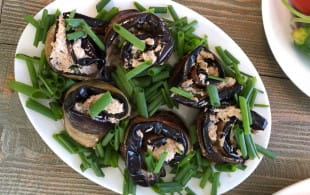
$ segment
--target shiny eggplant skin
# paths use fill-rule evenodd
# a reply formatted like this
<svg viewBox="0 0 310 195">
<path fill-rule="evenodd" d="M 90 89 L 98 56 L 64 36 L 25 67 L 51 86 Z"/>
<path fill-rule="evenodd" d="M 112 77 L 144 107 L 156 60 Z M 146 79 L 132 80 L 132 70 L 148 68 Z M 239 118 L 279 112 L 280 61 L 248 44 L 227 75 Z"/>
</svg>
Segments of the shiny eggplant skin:
<svg viewBox="0 0 310 195">
<path fill-rule="evenodd" d="M 163 167 L 159 174 L 155 174 L 146 170 L 146 166 L 144 162 L 143 155 L 146 151 L 145 143 L 150 140 L 152 140 L 152 144 L 156 145 L 161 144 L 168 138 L 172 139 L 183 145 L 184 149 L 183 154 L 176 153 L 174 157 L 168 164 L 174 164 L 182 160 L 191 147 L 184 123 L 182 121 L 178 116 L 171 112 L 165 111 L 160 111 L 153 116 L 147 119 L 140 117 L 136 117 L 132 119 L 126 130 L 124 142 L 121 148 L 122 154 L 125 160 L 129 173 L 131 177 L 135 183 L 144 186 L 150 186 L 156 183 L 159 179 L 161 177 L 165 175 L 165 171 Z"/>
<path fill-rule="evenodd" d="M 124 56 L 129 56 L 126 53 L 128 49 L 128 44 L 126 49 L 122 49 L 123 52 L 120 54 L 115 42 L 119 41 L 117 33 L 113 29 L 113 24 L 117 23 L 121 25 L 132 33 L 138 36 L 147 36 L 154 39 L 162 45 L 160 51 L 156 52 L 156 60 L 154 63 L 156 66 L 162 64 L 169 59 L 173 51 L 173 41 L 169 31 L 165 23 L 157 16 L 151 13 L 140 12 L 133 9 L 121 11 L 112 19 L 106 28 L 105 37 L 105 44 L 107 48 L 107 66 L 116 66 L 120 64 L 124 64 Z"/>
<path fill-rule="evenodd" d="M 212 119 L 216 116 L 212 108 L 205 111 L 201 111 L 196 122 L 197 133 L 197 137 L 200 148 L 203 156 L 209 160 L 218 163 L 223 163 L 240 164 L 244 163 L 245 159 L 243 159 L 241 155 L 236 154 L 235 151 L 229 150 L 232 148 L 231 144 L 228 140 L 231 133 L 233 133 L 232 127 L 236 124 L 241 122 L 235 117 L 231 117 L 224 125 L 218 125 L 218 129 L 221 126 L 223 129 L 219 133 L 217 129 L 216 135 L 217 133 L 216 141 L 212 140 L 210 136 L 210 128 L 214 122 Z M 218 137 L 224 138 L 223 146 L 220 145 L 220 141 Z"/>
<path fill-rule="evenodd" d="M 66 42 L 70 57 L 73 61 L 73 64 L 68 64 L 66 65 L 73 69 L 76 67 L 87 67 L 91 65 L 95 64 L 97 71 L 93 73 L 89 74 L 76 72 L 75 71 L 71 72 L 64 71 L 56 68 L 52 61 L 50 57 L 52 53 L 53 49 L 52 43 L 54 43 L 56 39 L 56 34 L 58 31 L 59 19 L 58 17 L 55 24 L 51 26 L 47 34 L 47 37 L 45 43 L 45 54 L 47 58 L 49 64 L 52 69 L 56 72 L 66 77 L 79 80 L 101 79 L 105 80 L 103 69 L 105 65 L 105 52 L 100 50 L 90 37 L 86 36 L 86 37 L 81 38 L 81 48 L 83 48 L 88 57 L 78 59 L 73 50 L 73 45 L 74 41 L 67 40 Z M 77 13 L 76 13 L 74 18 L 80 19 L 84 19 L 88 25 L 89 25 L 99 38 L 103 39 L 104 35 L 104 23 L 97 19 L 93 18 Z M 65 19 L 71 14 L 67 12 L 62 14 L 63 18 Z M 70 31 L 66 33 L 71 33 L 75 31 Z"/>
<path fill-rule="evenodd" d="M 226 77 L 221 64 L 218 58 L 213 53 L 203 46 L 198 46 L 195 50 L 183 57 L 176 65 L 172 71 L 172 76 L 169 83 L 173 86 L 182 88 L 185 81 L 190 81 L 193 83 L 189 86 L 197 91 L 199 91 L 204 94 L 194 94 L 195 98 L 193 99 L 189 99 L 176 94 L 173 95 L 173 99 L 182 104 L 196 108 L 201 108 L 205 107 L 208 103 L 209 99 L 206 90 L 206 86 L 210 84 L 214 84 L 218 88 L 220 100 L 227 100 L 231 98 L 234 94 L 239 92 L 242 90 L 242 86 L 237 83 L 234 79 L 230 77 Z M 208 75 L 229 79 L 233 82 L 225 84 L 225 81 L 221 82 L 207 77 L 210 76 Z M 200 63 L 207 64 L 207 71 L 201 68 Z M 210 70 L 214 70 L 211 73 Z"/>
<path fill-rule="evenodd" d="M 130 115 L 131 109 L 130 105 L 125 95 L 118 89 L 113 86 L 102 81 L 96 80 L 86 81 L 80 82 L 74 85 L 67 91 L 65 95 L 63 107 L 65 119 L 65 127 L 71 137 L 77 141 L 81 144 L 87 147 L 93 147 L 97 142 L 86 143 L 81 143 L 81 139 L 74 135 L 71 131 L 77 132 L 82 135 L 86 135 L 85 136 L 87 140 L 88 135 L 98 135 L 98 140 L 106 134 L 114 124 L 108 119 L 111 117 L 119 119 L 117 120 L 122 120 L 126 118 Z M 111 93 L 112 97 L 123 103 L 125 112 L 113 115 L 104 111 L 100 113 L 97 117 L 93 119 L 90 116 L 77 111 L 74 108 L 75 103 L 85 101 L 88 97 L 102 93 L 106 92 L 108 91 Z"/>
</svg>

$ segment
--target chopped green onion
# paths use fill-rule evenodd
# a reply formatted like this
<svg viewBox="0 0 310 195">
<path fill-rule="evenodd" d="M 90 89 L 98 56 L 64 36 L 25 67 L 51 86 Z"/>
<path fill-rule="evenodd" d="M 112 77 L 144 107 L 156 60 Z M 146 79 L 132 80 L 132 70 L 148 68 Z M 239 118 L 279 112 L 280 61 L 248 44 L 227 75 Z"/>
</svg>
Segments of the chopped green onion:
<svg viewBox="0 0 310 195">
<path fill-rule="evenodd" d="M 243 133 L 242 129 L 239 128 L 239 126 L 234 126 L 233 130 L 237 143 L 237 144 L 239 147 L 241 151 L 242 156 L 245 158 L 246 158 L 248 154 L 247 153 L 247 149 L 245 141 L 244 133 Z"/>
<path fill-rule="evenodd" d="M 127 80 L 129 80 L 133 78 L 148 68 L 149 68 L 149 66 L 153 63 L 150 61 L 146 61 L 144 62 L 143 62 L 140 64 L 135 68 L 126 73 L 126 75 L 125 75 Z"/>
<path fill-rule="evenodd" d="M 169 93 L 167 94 L 164 88 L 161 88 L 161 93 L 166 104 L 169 108 L 173 108 L 174 105 L 170 97 Z"/>
<path fill-rule="evenodd" d="M 96 103 L 91 104 L 90 109 L 90 114 L 92 118 L 94 118 L 106 108 L 106 106 L 107 106 L 111 103 L 113 98 L 112 97 L 111 93 L 109 91 L 105 93 L 95 102 Z"/>
<path fill-rule="evenodd" d="M 36 28 L 40 28 L 40 24 L 34 17 L 30 15 L 26 15 L 25 17 L 24 15 L 24 19 L 27 20 L 25 21 L 31 24 Z"/>
<path fill-rule="evenodd" d="M 250 134 L 251 132 L 249 117 L 249 110 L 248 105 L 245 98 L 241 96 L 239 96 L 239 101 L 240 107 L 242 118 L 242 122 L 244 130 L 245 135 L 246 134 Z"/>
<path fill-rule="evenodd" d="M 145 163 L 148 171 L 151 172 L 154 170 L 154 159 L 152 154 L 150 153 L 146 153 L 145 157 L 144 160 L 145 158 Z"/>
<path fill-rule="evenodd" d="M 183 27 L 182 26 L 182 31 L 185 32 L 186 32 L 190 29 L 199 22 L 197 20 L 193 20 L 193 21 Z"/>
<path fill-rule="evenodd" d="M 163 152 L 160 156 L 160 157 L 156 164 L 153 172 L 156 174 L 158 174 L 163 166 L 165 161 L 168 154 L 167 152 Z"/>
<path fill-rule="evenodd" d="M 182 191 L 183 187 L 182 185 L 176 182 L 166 182 L 164 183 L 156 183 L 155 186 L 159 189 L 161 193 L 165 193 L 176 192 Z"/>
<path fill-rule="evenodd" d="M 116 73 L 113 72 L 111 75 L 113 79 L 116 83 L 117 87 L 121 89 L 121 91 L 123 91 L 127 97 L 131 97 L 133 93 L 133 88 L 130 84 L 126 79 L 125 77 L 125 73 L 123 76 L 122 74 L 120 75 L 117 70 L 119 68 L 116 68 Z"/>
<path fill-rule="evenodd" d="M 38 45 L 40 41 L 41 39 L 42 41 L 43 34 L 43 30 L 40 26 L 40 28 L 37 28 L 36 31 L 34 40 L 33 45 L 36 47 L 38 47 Z"/>
<path fill-rule="evenodd" d="M 228 50 L 224 50 L 225 55 L 230 58 L 233 63 L 238 64 L 241 62 L 231 54 Z"/>
<path fill-rule="evenodd" d="M 49 104 L 50 108 L 54 115 L 57 120 L 60 119 L 64 118 L 63 117 L 63 111 L 61 105 L 57 102 L 50 102 Z"/>
<path fill-rule="evenodd" d="M 235 77 L 238 83 L 242 85 L 243 83 L 243 78 L 241 74 L 239 69 L 238 64 L 234 63 L 233 64 L 232 63 L 235 74 Z"/>
<path fill-rule="evenodd" d="M 138 38 L 133 34 L 125 28 L 120 25 L 121 24 L 114 23 L 113 26 L 113 30 L 118 33 L 118 34 L 129 42 L 131 43 L 140 50 L 143 51 L 145 50 L 145 42 L 144 42 Z"/>
<path fill-rule="evenodd" d="M 269 105 L 265 104 L 254 104 L 254 107 L 271 107 Z"/>
<path fill-rule="evenodd" d="M 8 87 L 13 90 L 21 93 L 33 98 L 48 98 L 48 95 L 41 90 L 40 89 L 36 89 L 29 85 L 16 81 L 9 81 L 8 83 Z"/>
<path fill-rule="evenodd" d="M 40 24 L 43 31 L 42 33 L 42 37 L 41 41 L 44 42 L 45 42 L 48 30 L 49 30 L 49 24 L 48 11 L 45 9 L 44 8 Z"/>
<path fill-rule="evenodd" d="M 170 72 L 166 70 L 167 71 L 163 71 L 156 75 L 152 77 L 152 81 L 153 83 L 161 81 L 166 79 L 169 78 L 170 74 Z"/>
<path fill-rule="evenodd" d="M 151 76 L 155 76 L 167 68 L 166 67 L 165 65 L 160 65 L 158 66 L 154 66 L 151 68 L 147 70 L 148 75 Z"/>
<path fill-rule="evenodd" d="M 90 165 L 87 159 L 86 158 L 86 157 L 83 152 L 78 152 L 78 154 L 82 162 L 82 164 L 80 165 L 84 166 L 82 167 L 86 169 L 85 170 L 90 167 Z"/>
<path fill-rule="evenodd" d="M 249 108 L 250 110 L 253 109 L 256 99 L 256 98 L 258 94 L 258 92 L 256 88 L 254 88 L 250 98 L 249 101 Z"/>
<path fill-rule="evenodd" d="M 98 163 L 92 160 L 90 161 L 90 165 L 92 169 L 97 177 L 104 177 L 105 176 L 101 169 L 98 165 Z"/>
<path fill-rule="evenodd" d="M 132 80 L 135 86 L 142 87 L 142 88 L 146 88 L 150 86 L 152 82 L 151 83 L 151 78 L 148 76 L 144 76 L 146 77 L 137 77 L 133 79 Z"/>
<path fill-rule="evenodd" d="M 217 107 L 220 106 L 220 100 L 218 90 L 215 85 L 211 84 L 209 85 L 207 85 L 207 90 L 210 102 L 210 104 Z"/>
<path fill-rule="evenodd" d="M 137 109 L 139 113 L 142 117 L 148 118 L 148 113 L 146 101 L 144 92 L 145 91 L 141 88 L 136 87 L 134 91 L 136 103 Z"/>
<path fill-rule="evenodd" d="M 159 98 L 158 98 L 149 104 L 148 108 L 149 116 L 152 116 L 161 106 L 164 102 L 163 103 L 163 98 L 160 94 Z"/>
<path fill-rule="evenodd" d="M 195 173 L 196 172 L 192 169 L 190 169 L 187 173 L 183 179 L 182 177 L 182 181 L 181 179 L 180 183 L 183 187 L 184 186 L 186 185 L 193 176 Z"/>
<path fill-rule="evenodd" d="M 101 11 L 110 1 L 111 0 L 101 0 L 98 4 L 97 2 L 96 8 L 97 12 Z"/>
<path fill-rule="evenodd" d="M 215 172 L 213 176 L 213 179 L 211 191 L 211 195 L 217 195 L 218 188 L 219 182 L 219 180 L 220 172 Z"/>
<path fill-rule="evenodd" d="M 256 82 L 256 78 L 254 77 L 250 78 L 248 78 L 247 83 L 246 81 L 244 89 L 240 92 L 241 97 L 242 96 L 246 98 L 245 99 L 248 101 L 255 86 Z"/>
<path fill-rule="evenodd" d="M 56 120 L 56 119 L 53 113 L 50 108 L 49 108 L 42 104 L 30 98 L 26 101 L 26 107 L 37 112 L 54 120 Z"/>
<path fill-rule="evenodd" d="M 96 17 L 96 19 L 98 19 L 102 20 L 107 13 L 107 10 L 103 9 L 99 11 Z"/>
<path fill-rule="evenodd" d="M 41 81 L 47 90 L 50 94 L 50 95 L 54 96 L 55 95 L 54 92 L 49 85 L 45 79 L 39 74 L 38 77 Z"/>
<path fill-rule="evenodd" d="M 145 90 L 145 94 L 148 99 L 152 93 L 157 91 L 158 88 L 162 85 L 163 85 L 163 82 L 159 82 L 150 87 Z"/>
<path fill-rule="evenodd" d="M 144 6 L 143 6 L 139 3 L 135 1 L 134 4 L 134 5 L 137 9 L 138 10 L 141 12 L 146 11 L 146 7 L 145 9 Z"/>
<path fill-rule="evenodd" d="M 123 195 L 134 195 L 136 191 L 136 186 L 133 182 L 129 174 L 127 168 L 124 172 L 124 178 L 123 191 Z"/>
<path fill-rule="evenodd" d="M 71 154 L 72 154 L 76 153 L 76 149 L 74 145 L 73 145 L 69 142 L 67 140 L 64 136 L 64 134 L 60 133 L 58 134 L 54 134 L 53 137 L 59 144 Z"/>
<path fill-rule="evenodd" d="M 40 62 L 40 58 L 36 57 L 31 57 L 24 54 L 23 54 L 17 53 L 19 54 L 16 54 L 15 58 L 22 60 L 28 61 L 26 60 L 32 61 L 33 64 L 39 64 Z"/>
<path fill-rule="evenodd" d="M 26 61 L 26 62 L 29 74 L 32 84 L 34 88 L 38 88 L 39 87 L 37 75 L 36 71 L 32 62 L 33 61 L 27 60 Z"/>
<path fill-rule="evenodd" d="M 179 182 L 180 184 L 180 182 L 186 175 L 191 168 L 192 170 L 192 165 L 188 163 L 189 164 L 187 164 L 178 171 L 177 170 L 176 174 L 174 178 L 174 181 Z M 180 168 L 180 166 L 176 166 L 179 168 Z"/>
<path fill-rule="evenodd" d="M 67 39 L 71 41 L 72 40 L 76 40 L 84 36 L 85 36 L 85 32 L 81 31 L 76 31 L 78 32 L 75 32 L 67 34 Z"/>
<path fill-rule="evenodd" d="M 208 79 L 211 79 L 224 82 L 225 80 L 225 78 L 218 77 L 210 75 L 208 75 Z"/>
<path fill-rule="evenodd" d="M 119 10 L 117 7 L 114 7 L 112 8 L 103 16 L 102 21 L 107 22 L 111 21 L 111 20 L 114 16 L 118 14 Z"/>
<path fill-rule="evenodd" d="M 167 7 L 158 7 L 152 6 L 150 7 L 149 8 L 149 9 L 153 9 L 154 11 L 154 13 L 167 13 L 168 9 L 167 11 Z"/>
<path fill-rule="evenodd" d="M 170 90 L 171 92 L 184 97 L 190 99 L 192 99 L 194 97 L 192 93 L 188 92 L 178 88 L 174 87 L 173 86 Z"/>
<path fill-rule="evenodd" d="M 201 178 L 199 186 L 203 189 L 204 189 L 207 183 L 207 182 L 211 176 L 212 174 L 212 170 L 211 168 L 207 168 L 204 172 L 202 178 Z"/>
<path fill-rule="evenodd" d="M 168 9 L 170 14 L 175 22 L 179 20 L 179 18 L 175 10 L 172 5 L 168 5 Z"/>
<path fill-rule="evenodd" d="M 196 195 L 196 193 L 188 187 L 185 187 L 185 190 L 187 194 L 185 195 Z"/>
<path fill-rule="evenodd" d="M 104 152 L 102 144 L 100 142 L 96 144 L 96 150 L 98 153 L 100 158 L 103 158 L 104 156 Z"/>
<path fill-rule="evenodd" d="M 215 48 L 218 54 L 226 65 L 230 65 L 233 64 L 232 60 L 225 54 L 221 46 L 216 46 Z"/>
<path fill-rule="evenodd" d="M 188 153 L 180 162 L 178 166 L 181 167 L 182 167 L 190 162 L 190 161 L 196 154 L 196 152 L 194 151 L 192 151 Z"/>
<path fill-rule="evenodd" d="M 219 170 L 217 171 L 226 172 L 235 172 L 237 170 L 237 166 L 233 164 L 229 164 L 228 163 L 224 164 L 217 164 L 215 165 L 215 169 Z"/>
<path fill-rule="evenodd" d="M 183 31 L 179 31 L 177 35 L 177 41 L 176 48 L 178 56 L 181 57 L 183 56 L 184 50 L 183 51 L 184 47 L 184 33 Z"/>
<path fill-rule="evenodd" d="M 114 132 L 110 130 L 105 136 L 102 141 L 101 143 L 103 147 L 107 146 L 111 140 L 112 140 L 114 136 Z"/>
<path fill-rule="evenodd" d="M 77 27 L 81 26 L 88 35 L 96 44 L 101 50 L 105 50 L 105 46 L 104 45 L 97 35 L 93 32 L 91 28 L 85 21 L 86 20 L 80 19 L 66 19 L 66 22 L 72 27 Z"/>
<path fill-rule="evenodd" d="M 245 137 L 245 141 L 246 145 L 249 158 L 250 159 L 254 159 L 255 157 L 255 153 L 256 153 L 255 149 L 255 145 L 252 143 L 251 138 L 251 134 L 245 134 L 244 137 Z"/>
<path fill-rule="evenodd" d="M 258 152 L 269 158 L 273 159 L 277 157 L 277 154 L 265 148 L 258 144 L 256 144 L 256 148 Z"/>
</svg>

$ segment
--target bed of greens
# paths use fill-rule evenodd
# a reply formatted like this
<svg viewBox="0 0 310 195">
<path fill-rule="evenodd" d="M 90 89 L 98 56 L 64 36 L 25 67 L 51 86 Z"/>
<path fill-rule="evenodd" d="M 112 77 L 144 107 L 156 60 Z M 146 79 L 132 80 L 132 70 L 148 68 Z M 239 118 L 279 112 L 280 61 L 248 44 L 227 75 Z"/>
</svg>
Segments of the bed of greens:
<svg viewBox="0 0 310 195">
<path fill-rule="evenodd" d="M 276 154 L 255 143 L 251 135 L 266 128 L 268 122 L 264 117 L 253 111 L 253 107 L 269 107 L 256 101 L 258 94 L 264 92 L 256 87 L 256 78 L 239 70 L 239 59 L 221 46 L 215 46 L 217 56 L 209 50 L 207 35 L 201 37 L 195 34 L 197 20 L 189 21 L 187 17 L 179 17 L 173 6 L 161 7 L 145 7 L 137 2 L 133 2 L 136 9 L 120 10 L 116 7 L 105 9 L 110 0 L 102 0 L 96 5 L 97 15 L 94 19 L 74 11 L 62 13 L 58 10 L 53 14 L 44 9 L 41 19 L 37 20 L 32 16 L 28 15 L 23 18 L 36 29 L 33 46 L 37 47 L 41 43 L 46 44 L 40 56 L 30 56 L 23 54 L 16 54 L 16 58 L 25 61 L 32 85 L 13 80 L 8 84 L 10 88 L 29 97 L 26 103 L 26 107 L 54 120 L 64 120 L 64 129 L 52 137 L 70 153 L 78 155 L 81 161 L 80 169 L 84 171 L 91 168 L 97 177 L 107 177 L 101 168 L 108 167 L 118 168 L 124 177 L 123 194 L 135 194 L 137 185 L 150 187 L 157 193 L 195 194 L 195 189 L 190 189 L 187 185 L 192 178 L 198 178 L 200 188 L 205 188 L 209 181 L 212 185 L 211 194 L 216 194 L 220 182 L 219 177 L 222 172 L 233 172 L 246 169 L 245 161 L 260 157 L 259 153 L 274 159 Z M 181 104 L 198 111 L 195 122 L 188 127 L 175 112 Z M 119 162 L 122 158 L 125 162 L 126 169 L 119 168 Z M 170 180 L 165 179 L 168 169 L 173 176 Z M 41 99 L 47 99 L 49 104 L 42 104 Z"/>
</svg>

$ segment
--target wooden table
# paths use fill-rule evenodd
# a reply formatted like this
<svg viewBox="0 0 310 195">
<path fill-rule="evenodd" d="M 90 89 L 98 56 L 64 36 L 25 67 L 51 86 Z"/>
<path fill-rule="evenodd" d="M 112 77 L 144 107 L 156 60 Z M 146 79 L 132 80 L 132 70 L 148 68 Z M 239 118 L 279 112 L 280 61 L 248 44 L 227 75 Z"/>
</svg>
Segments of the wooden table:
<svg viewBox="0 0 310 195">
<path fill-rule="evenodd" d="M 279 154 L 278 159 L 272 160 L 264 158 L 254 173 L 243 183 L 227 194 L 270 194 L 288 185 L 310 176 L 310 98 L 306 96 L 296 88 L 279 67 L 268 47 L 262 24 L 261 11 L 261 1 L 257 0 L 177 0 L 203 15 L 215 23 L 231 36 L 241 47 L 252 60 L 260 74 L 267 89 L 271 104 L 273 124 L 269 148 Z M 16 45 L 20 35 L 26 24 L 21 17 L 26 14 L 34 14 L 50 2 L 50 0 L 0 0 L 1 13 L 0 34 L 0 142 L 0 194 L 94 194 L 116 194 L 91 182 L 71 169 L 51 151 L 41 139 L 27 119 L 16 94 L 7 88 L 6 83 L 14 78 L 13 71 L 13 62 Z"/>
</svg>

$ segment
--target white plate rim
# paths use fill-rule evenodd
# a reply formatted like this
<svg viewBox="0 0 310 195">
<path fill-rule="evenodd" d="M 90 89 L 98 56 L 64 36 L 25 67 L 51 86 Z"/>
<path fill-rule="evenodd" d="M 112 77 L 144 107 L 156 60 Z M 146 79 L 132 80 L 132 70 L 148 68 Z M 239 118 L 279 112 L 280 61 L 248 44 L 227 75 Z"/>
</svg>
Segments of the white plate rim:
<svg viewBox="0 0 310 195">
<path fill-rule="evenodd" d="M 40 116 L 25 107 L 25 102 L 26 98 L 23 94 L 19 94 L 19 98 L 25 111 L 28 118 L 38 133 L 44 141 L 54 153 L 74 170 L 90 180 L 98 184 L 116 192 L 121 193 L 122 187 L 115 187 L 118 185 L 107 185 L 102 183 L 100 179 L 93 174 L 92 171 L 87 171 L 82 173 L 79 167 L 75 166 L 71 163 L 69 159 L 73 159 L 79 162 L 78 158 L 71 155 L 71 154 L 62 156 L 65 151 L 61 146 L 55 144 L 57 142 L 50 137 L 46 137 L 42 131 L 38 130 L 39 128 L 33 116 L 41 118 Z M 264 103 L 270 105 L 266 90 L 258 73 L 253 64 L 238 45 L 222 30 L 206 18 L 202 16 L 196 12 L 180 4 L 169 0 L 162 0 L 158 3 L 172 5 L 179 9 L 185 9 L 191 13 L 191 18 L 196 18 L 199 22 L 203 21 L 213 28 L 222 36 L 230 42 L 234 46 L 230 46 L 238 50 L 239 57 L 249 65 L 248 67 L 240 67 L 252 71 L 251 73 L 257 77 L 258 83 L 265 94 L 261 94 L 261 99 L 263 99 Z M 262 156 L 261 158 L 249 161 L 246 163 L 250 165 L 245 172 L 241 176 L 237 182 L 233 182 L 229 187 L 223 188 L 222 186 L 225 184 L 222 184 L 219 190 L 219 193 L 224 193 L 230 190 L 238 185 L 246 179 L 256 168 L 262 159 Z M 270 138 L 271 130 L 271 113 L 270 108 L 266 108 L 265 112 L 266 114 L 265 116 L 269 123 L 265 131 L 257 136 L 254 136 L 255 141 L 258 136 L 258 140 L 262 146 L 267 147 Z M 15 68 L 14 66 L 16 80 L 27 82 L 29 82 L 29 78 L 25 78 L 19 77 L 18 71 L 17 71 L 20 65 L 20 60 L 15 60 Z M 104 169 L 106 175 L 113 174 L 111 173 L 121 176 L 120 173 L 115 173 L 115 169 L 113 172 L 109 169 Z M 51 7 L 62 0 L 57 0 L 46 6 L 47 8 Z M 21 39 L 27 29 L 27 31 L 32 28 L 28 25 L 27 25 L 22 34 Z M 20 40 L 17 47 L 16 52 L 17 53 L 21 51 Z M 56 129 L 62 126 L 59 121 L 57 124 L 55 122 Z M 75 0 L 76 5 L 84 0 Z M 36 17 L 42 13 L 42 10 L 41 10 Z M 120 181 L 115 182 L 119 185 Z M 117 2 L 122 0 L 113 0 Z M 257 110 L 261 111 L 262 109 L 258 108 Z M 194 183 L 191 180 L 190 184 Z M 97 0 L 91 0 L 92 2 Z M 211 188 L 208 185 L 207 188 Z M 47 119 L 41 119 L 44 120 L 49 120 Z M 32 55 L 27 53 L 25 54 Z M 237 171 L 238 173 L 241 171 Z"/>
</svg>

